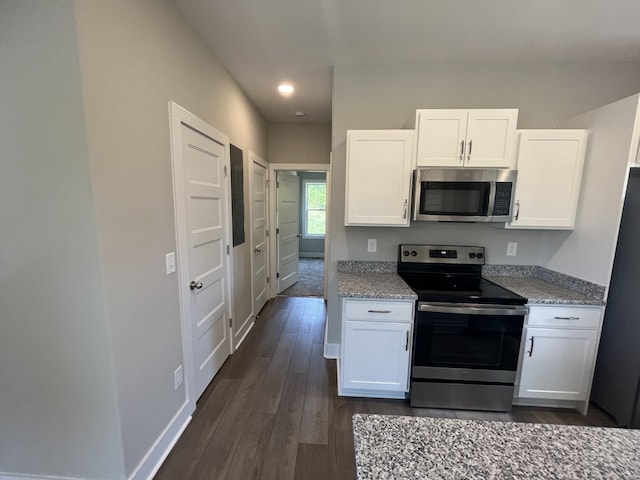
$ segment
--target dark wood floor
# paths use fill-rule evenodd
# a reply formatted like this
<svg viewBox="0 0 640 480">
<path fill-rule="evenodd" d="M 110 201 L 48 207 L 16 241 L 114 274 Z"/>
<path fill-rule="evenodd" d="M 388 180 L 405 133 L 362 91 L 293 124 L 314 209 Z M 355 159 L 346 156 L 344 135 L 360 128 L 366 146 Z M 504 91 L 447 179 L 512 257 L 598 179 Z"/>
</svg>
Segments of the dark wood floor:
<svg viewBox="0 0 640 480">
<path fill-rule="evenodd" d="M 371 413 L 547 423 L 615 426 L 611 419 L 594 406 L 586 417 L 574 410 L 516 407 L 509 413 L 494 413 L 410 408 L 407 402 L 398 400 L 378 400 L 337 397 L 336 361 L 323 359 L 325 304 L 321 298 L 278 298 L 269 302 L 244 343 L 227 361 L 199 401 L 192 421 L 156 476 L 155 480 L 293 479 L 354 479 L 356 475 L 351 418 L 354 413 Z"/>
</svg>

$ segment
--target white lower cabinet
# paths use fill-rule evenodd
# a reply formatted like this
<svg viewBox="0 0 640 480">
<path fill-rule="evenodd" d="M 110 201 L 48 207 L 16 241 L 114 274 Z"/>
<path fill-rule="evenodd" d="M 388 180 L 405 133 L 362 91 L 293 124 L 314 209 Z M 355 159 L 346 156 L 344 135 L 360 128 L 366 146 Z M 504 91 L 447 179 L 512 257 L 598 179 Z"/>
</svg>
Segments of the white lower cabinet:
<svg viewBox="0 0 640 480">
<path fill-rule="evenodd" d="M 411 351 L 414 301 L 377 300 L 345 298 L 342 302 L 342 338 L 339 368 L 340 395 L 387 398 L 404 398 L 409 388 L 409 368 Z"/>
<path fill-rule="evenodd" d="M 542 404 L 546 401 L 552 402 L 559 401 L 558 406 L 574 405 L 585 413 L 588 405 L 602 318 L 602 307 L 570 306 L 531 306 L 529 315 L 522 338 L 521 359 L 521 366 L 516 400 L 516 404 Z"/>
</svg>

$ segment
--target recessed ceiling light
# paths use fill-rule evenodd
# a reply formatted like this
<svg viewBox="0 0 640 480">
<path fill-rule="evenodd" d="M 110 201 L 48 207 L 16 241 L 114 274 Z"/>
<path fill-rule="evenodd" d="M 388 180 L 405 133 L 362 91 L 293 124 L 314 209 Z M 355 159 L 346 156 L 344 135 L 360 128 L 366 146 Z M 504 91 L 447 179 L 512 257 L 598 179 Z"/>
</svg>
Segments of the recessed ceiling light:
<svg viewBox="0 0 640 480">
<path fill-rule="evenodd" d="M 293 85 L 289 84 L 281 84 L 278 86 L 278 90 L 281 94 L 285 95 L 289 95 L 293 93 L 295 89 Z"/>
</svg>

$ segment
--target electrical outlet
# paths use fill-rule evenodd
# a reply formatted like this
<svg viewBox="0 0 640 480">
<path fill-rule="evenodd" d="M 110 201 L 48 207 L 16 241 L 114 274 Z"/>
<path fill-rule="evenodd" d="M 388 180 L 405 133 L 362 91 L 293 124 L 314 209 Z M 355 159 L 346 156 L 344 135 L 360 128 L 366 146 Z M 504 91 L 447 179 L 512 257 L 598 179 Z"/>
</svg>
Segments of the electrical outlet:
<svg viewBox="0 0 640 480">
<path fill-rule="evenodd" d="M 176 259 L 175 252 L 171 252 L 167 254 L 166 255 L 166 274 L 169 275 L 176 272 Z"/>
<path fill-rule="evenodd" d="M 367 247 L 367 251 L 370 252 L 376 252 L 377 250 L 377 239 L 368 239 Z"/>
<path fill-rule="evenodd" d="M 517 255 L 517 251 L 518 243 L 516 242 L 508 242 L 507 247 L 507 251 L 506 255 L 509 256 L 515 256 Z"/>
<path fill-rule="evenodd" d="M 181 364 L 175 371 L 174 374 L 174 389 L 177 390 L 183 383 L 183 368 Z"/>
</svg>

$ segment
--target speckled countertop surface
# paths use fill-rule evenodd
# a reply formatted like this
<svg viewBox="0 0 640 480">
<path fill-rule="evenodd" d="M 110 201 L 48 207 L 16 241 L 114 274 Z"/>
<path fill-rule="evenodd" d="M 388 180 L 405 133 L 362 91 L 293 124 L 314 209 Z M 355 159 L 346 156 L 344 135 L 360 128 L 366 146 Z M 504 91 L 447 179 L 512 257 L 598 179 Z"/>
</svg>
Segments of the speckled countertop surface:
<svg viewBox="0 0 640 480">
<path fill-rule="evenodd" d="M 469 480 L 510 479 L 526 480 L 551 479 L 583 480 L 612 479 L 636 480 L 640 478 L 640 430 L 631 430 L 611 428 L 468 420 L 421 417 L 409 417 L 357 414 L 352 417 L 358 480 L 407 479 Z"/>
<path fill-rule="evenodd" d="M 487 276 L 485 278 L 515 293 L 527 298 L 529 304 L 550 304 L 583 305 L 604 305 L 602 300 L 545 280 L 540 278 L 532 277 L 500 276 Z"/>
<path fill-rule="evenodd" d="M 376 298 L 391 299 L 407 299 L 416 300 L 417 296 L 413 290 L 395 273 L 363 272 L 350 273 L 344 272 L 338 272 L 337 281 L 337 287 L 338 295 L 342 297 Z"/>
<path fill-rule="evenodd" d="M 493 265 L 484 265 L 483 276 L 489 280 L 528 299 L 528 304 L 598 305 L 604 305 L 604 287 L 573 277 L 537 266 Z M 396 262 L 356 261 L 337 261 L 337 294 L 342 297 L 405 299 L 417 299 L 416 295 L 396 273 Z"/>
</svg>

